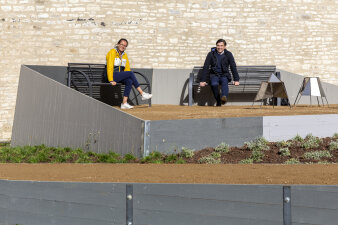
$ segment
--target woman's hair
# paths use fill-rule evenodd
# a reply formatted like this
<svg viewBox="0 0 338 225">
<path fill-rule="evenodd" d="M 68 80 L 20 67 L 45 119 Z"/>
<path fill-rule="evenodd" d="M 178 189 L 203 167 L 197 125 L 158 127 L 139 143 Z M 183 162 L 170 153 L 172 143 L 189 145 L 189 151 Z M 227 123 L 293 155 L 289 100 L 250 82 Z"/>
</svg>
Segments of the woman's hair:
<svg viewBox="0 0 338 225">
<path fill-rule="evenodd" d="M 118 42 L 117 44 L 119 44 L 123 41 L 125 41 L 127 44 L 128 47 L 128 43 L 127 39 L 123 38 L 121 38 Z"/>
<path fill-rule="evenodd" d="M 218 41 L 217 39 L 216 45 L 221 42 L 223 42 L 225 47 L 226 45 L 226 41 L 223 39 L 219 39 Z"/>
</svg>

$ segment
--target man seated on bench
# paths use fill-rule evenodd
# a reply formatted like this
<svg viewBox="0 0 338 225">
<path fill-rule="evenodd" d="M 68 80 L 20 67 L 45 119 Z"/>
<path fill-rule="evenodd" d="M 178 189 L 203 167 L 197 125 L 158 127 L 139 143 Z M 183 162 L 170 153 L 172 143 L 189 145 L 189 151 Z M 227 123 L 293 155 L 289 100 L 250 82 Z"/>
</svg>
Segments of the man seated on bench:
<svg viewBox="0 0 338 225">
<path fill-rule="evenodd" d="M 226 41 L 223 39 L 219 39 L 216 43 L 216 49 L 214 48 L 208 54 L 205 61 L 203 68 L 202 77 L 201 76 L 200 86 L 204 86 L 207 85 L 206 81 L 208 73 L 210 76 L 210 81 L 213 93 L 217 103 L 216 106 L 220 106 L 226 103 L 228 99 L 228 93 L 229 91 L 228 84 L 232 79 L 229 70 L 229 65 L 234 79 L 234 85 L 239 85 L 239 76 L 237 70 L 235 61 L 233 56 L 231 52 L 226 50 Z M 219 91 L 219 85 L 221 85 L 221 97 Z"/>
<path fill-rule="evenodd" d="M 142 100 L 146 100 L 152 98 L 152 94 L 150 94 L 143 92 L 134 74 L 130 69 L 129 61 L 127 55 L 125 51 L 128 45 L 128 41 L 122 37 L 118 42 L 115 48 L 111 49 L 108 53 L 106 57 L 107 65 L 107 73 L 108 81 L 114 86 L 119 82 L 125 84 L 124 96 L 121 105 L 121 109 L 132 109 L 133 107 L 127 101 L 133 84 L 142 97 Z"/>
</svg>

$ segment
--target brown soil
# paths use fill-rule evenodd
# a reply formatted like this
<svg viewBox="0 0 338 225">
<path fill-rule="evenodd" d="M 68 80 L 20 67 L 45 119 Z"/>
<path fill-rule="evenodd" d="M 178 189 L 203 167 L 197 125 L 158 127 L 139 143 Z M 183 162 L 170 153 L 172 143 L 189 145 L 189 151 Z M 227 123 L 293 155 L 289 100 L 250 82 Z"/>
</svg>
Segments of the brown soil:
<svg viewBox="0 0 338 225">
<path fill-rule="evenodd" d="M 306 148 L 302 147 L 302 143 L 300 142 L 290 140 L 286 141 L 291 145 L 287 147 L 290 152 L 290 156 L 283 156 L 279 150 L 287 146 L 280 146 L 280 143 L 276 142 L 272 142 L 267 144 L 269 150 L 263 150 L 264 156 L 260 161 L 256 161 L 252 163 L 261 163 L 280 164 L 284 164 L 291 159 L 295 159 L 299 161 L 299 163 L 338 163 L 338 149 L 329 151 L 329 146 L 331 142 L 338 142 L 338 138 L 326 137 L 328 138 L 317 139 L 321 141 L 318 145 L 318 147 Z M 240 163 L 241 160 L 245 160 L 251 157 L 253 151 L 249 149 L 247 145 L 240 147 L 230 147 L 229 152 L 225 153 L 221 153 L 221 163 L 229 164 L 233 164 Z M 213 148 L 207 148 L 194 152 L 193 158 L 184 158 L 187 163 L 199 163 L 199 160 L 203 157 L 209 156 L 216 150 Z M 318 159 L 311 159 L 304 157 L 304 154 L 316 151 L 323 151 L 326 150 L 331 154 L 331 157 L 325 157 Z"/>
<path fill-rule="evenodd" d="M 136 108 L 129 110 L 123 110 L 126 112 L 144 120 L 166 120 L 187 119 L 210 118 L 240 117 L 247 117 L 270 116 L 302 115 L 325 114 L 338 114 L 338 105 L 320 106 L 299 105 L 291 108 L 287 106 L 275 106 L 274 108 L 271 106 L 234 106 L 226 105 L 221 107 L 205 106 L 194 106 L 190 107 L 188 106 L 166 105 L 153 105 L 152 107 L 148 107 L 148 105 L 140 105 L 134 107 Z"/>
<path fill-rule="evenodd" d="M 295 184 L 338 185 L 338 164 L 318 165 L 283 165 L 263 164 L 245 165 L 223 164 L 212 165 L 202 164 L 187 164 L 183 165 L 163 164 L 63 164 L 0 164 L 0 179 L 19 180 L 54 181 L 100 182 L 125 182 L 148 183 L 202 183 L 235 184 Z"/>
</svg>

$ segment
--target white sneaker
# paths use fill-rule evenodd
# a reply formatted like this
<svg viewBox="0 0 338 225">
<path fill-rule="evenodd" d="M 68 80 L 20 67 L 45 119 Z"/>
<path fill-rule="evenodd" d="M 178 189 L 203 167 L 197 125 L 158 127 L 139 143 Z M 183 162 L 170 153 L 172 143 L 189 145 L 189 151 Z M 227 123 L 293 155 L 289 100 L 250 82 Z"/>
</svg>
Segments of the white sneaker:
<svg viewBox="0 0 338 225">
<path fill-rule="evenodd" d="M 134 107 L 127 103 L 122 104 L 124 103 L 121 104 L 121 109 L 130 109 L 134 108 Z"/>
<path fill-rule="evenodd" d="M 152 94 L 147 93 L 143 92 L 142 96 L 142 100 L 147 100 L 151 98 L 152 98 Z"/>
</svg>

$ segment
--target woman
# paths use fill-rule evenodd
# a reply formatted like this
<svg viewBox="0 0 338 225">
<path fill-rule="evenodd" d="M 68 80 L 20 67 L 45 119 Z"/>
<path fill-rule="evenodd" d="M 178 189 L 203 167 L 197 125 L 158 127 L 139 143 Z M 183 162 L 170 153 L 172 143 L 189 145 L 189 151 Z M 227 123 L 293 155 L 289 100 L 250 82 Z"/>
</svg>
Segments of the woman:
<svg viewBox="0 0 338 225">
<path fill-rule="evenodd" d="M 146 100 L 151 98 L 153 94 L 150 94 L 143 92 L 134 74 L 130 69 L 129 61 L 127 55 L 125 51 L 128 45 L 128 41 L 122 37 L 118 42 L 115 48 L 109 51 L 106 57 L 107 63 L 107 71 L 108 81 L 114 86 L 119 82 L 125 84 L 124 97 L 121 105 L 121 109 L 132 109 L 133 107 L 127 101 L 133 84 L 142 97 L 142 100 Z"/>
</svg>

